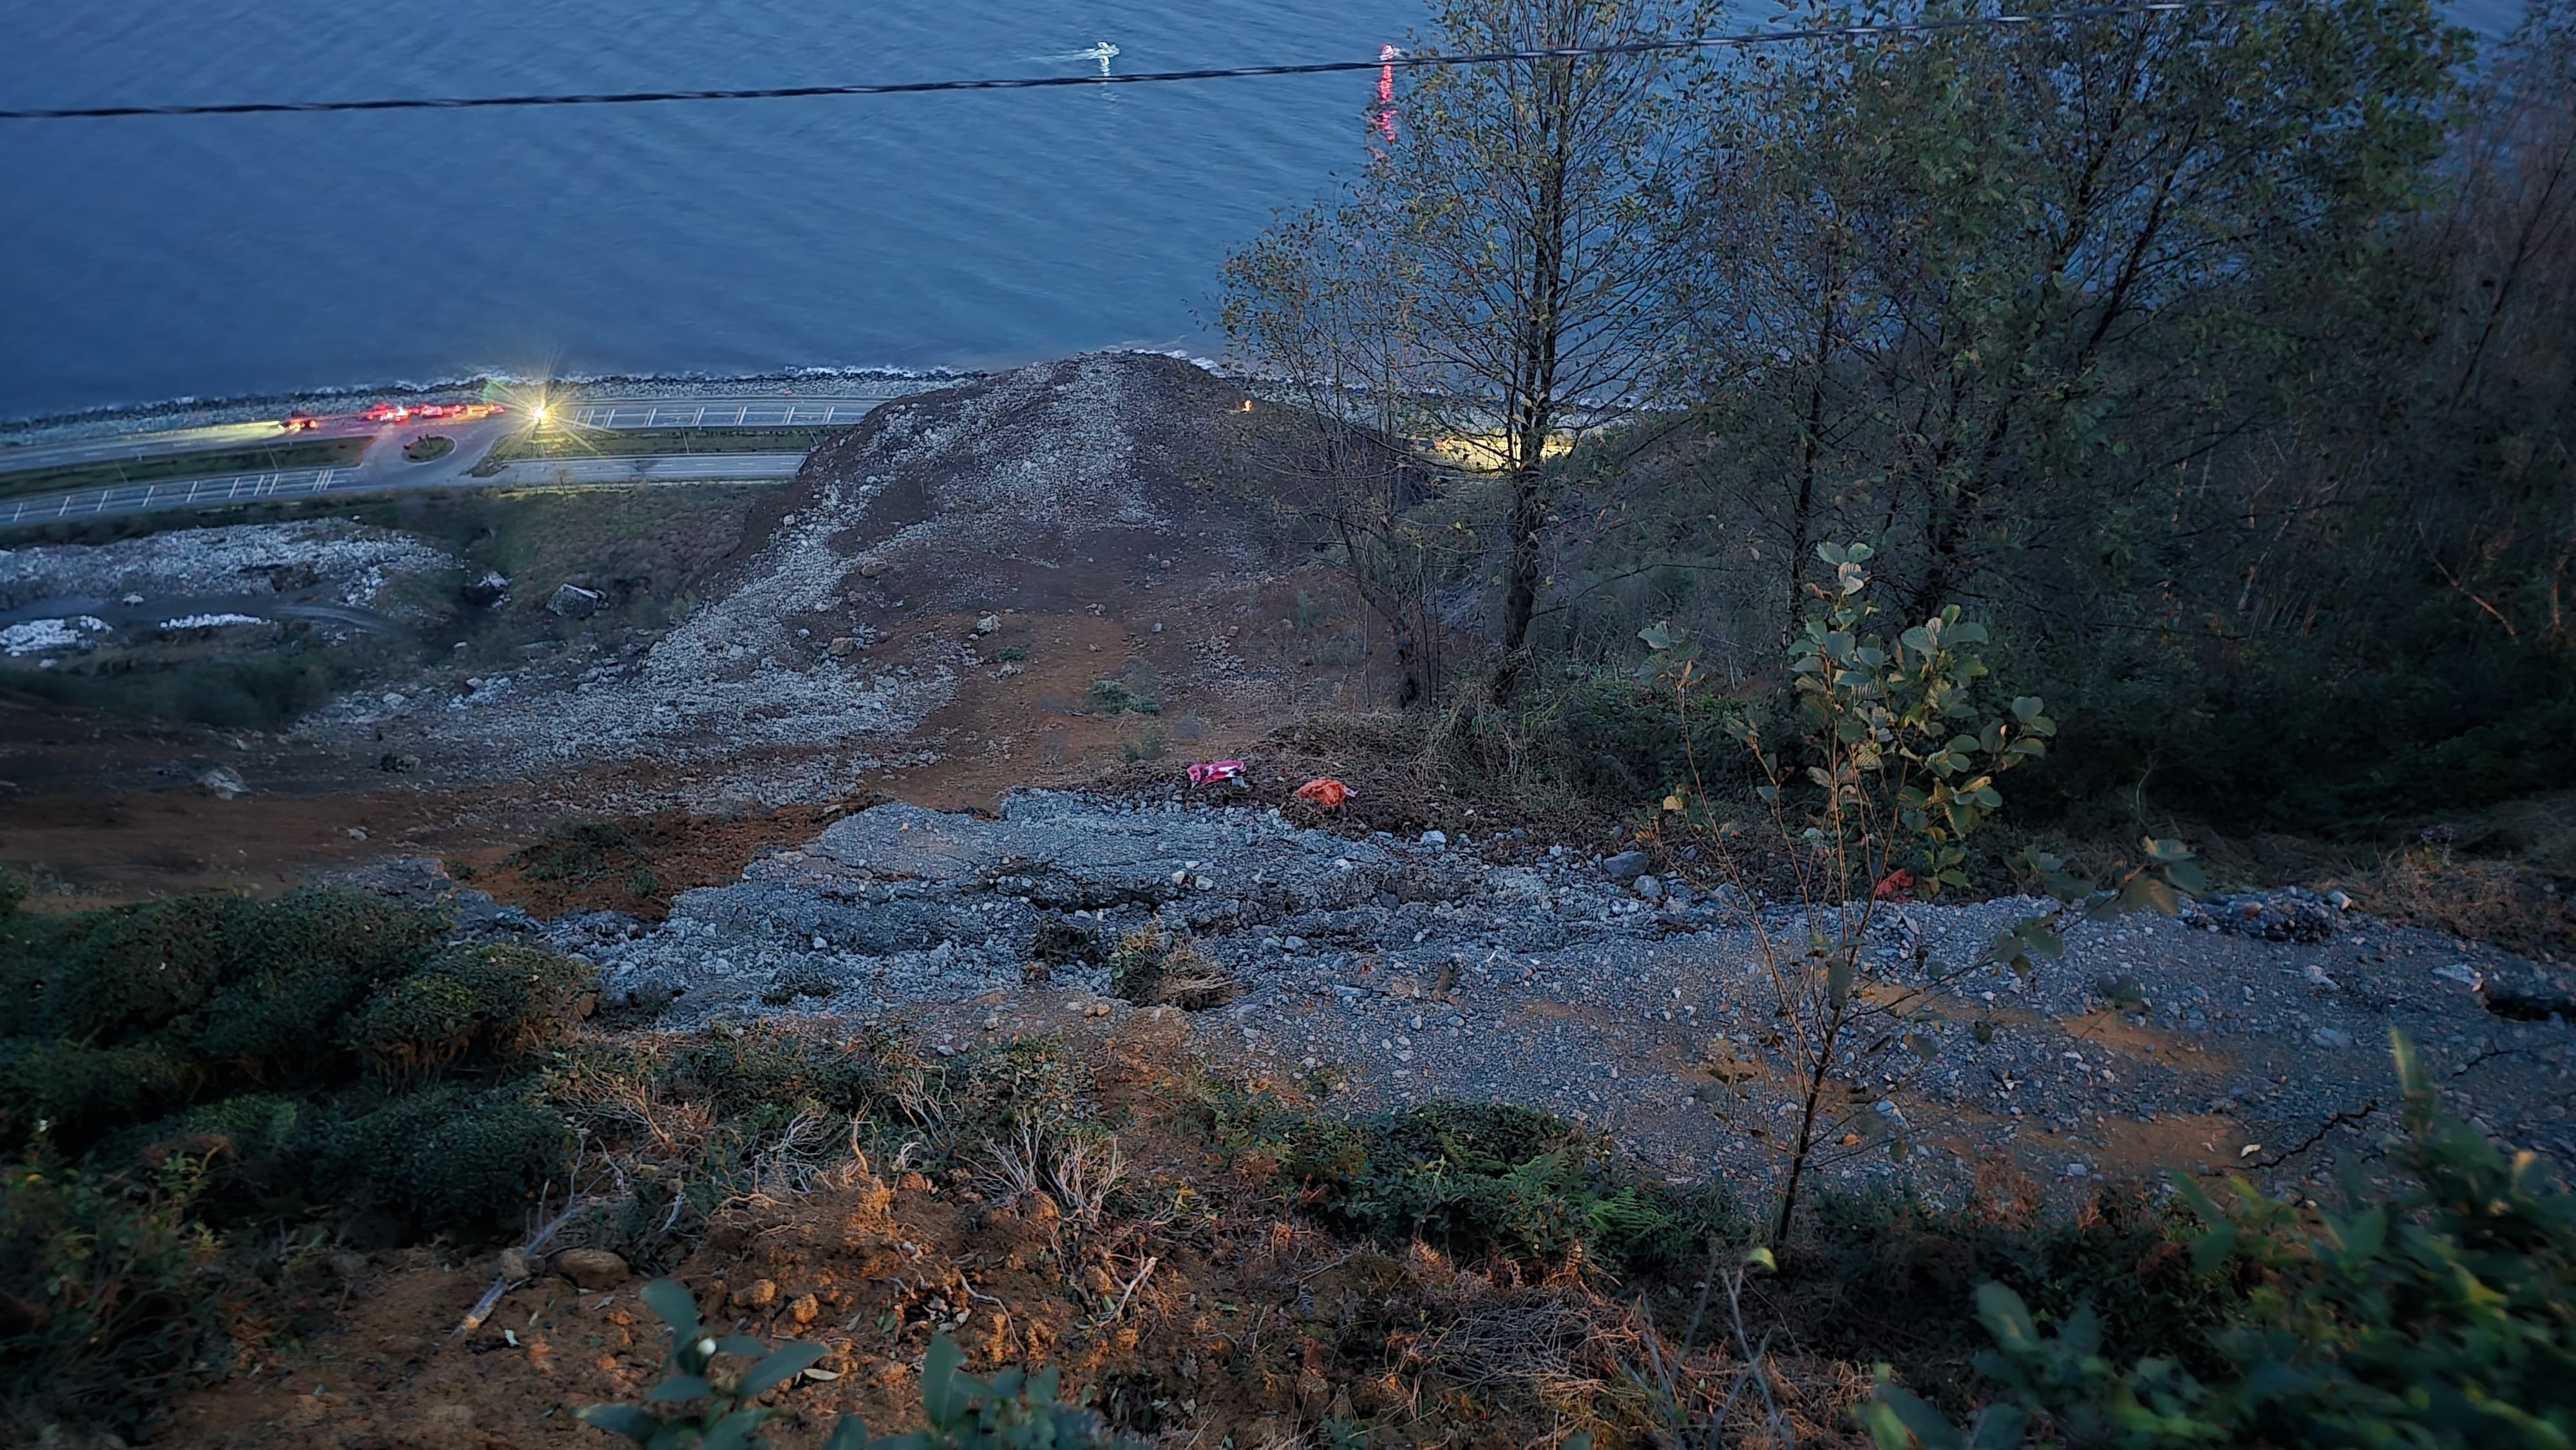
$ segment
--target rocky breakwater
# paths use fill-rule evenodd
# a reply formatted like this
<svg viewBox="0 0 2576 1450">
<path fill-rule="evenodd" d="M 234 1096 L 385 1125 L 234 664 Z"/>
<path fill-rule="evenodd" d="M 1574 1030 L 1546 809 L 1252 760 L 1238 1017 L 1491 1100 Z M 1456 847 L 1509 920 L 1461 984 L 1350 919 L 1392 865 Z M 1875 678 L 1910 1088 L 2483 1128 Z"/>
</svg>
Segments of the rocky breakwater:
<svg viewBox="0 0 2576 1450">
<path fill-rule="evenodd" d="M 1085 1017 L 1136 1010 L 1109 991 L 1120 942 L 1176 940 L 1229 984 L 1200 996 L 1190 1022 L 1209 1049 L 1256 1072 L 1344 1074 L 1354 1108 L 1454 1095 L 1522 1102 L 1601 1125 L 1679 1178 L 1715 1170 L 1759 1176 L 1777 1165 L 1754 1128 L 1784 1111 L 1769 981 L 1755 929 L 1803 942 L 1799 912 L 1695 892 L 1680 881 L 1518 834 L 1457 841 L 1335 836 L 1253 808 L 1123 804 L 1073 795 L 1027 794 L 991 820 L 887 805 L 838 821 L 809 846 L 756 863 L 737 884 L 683 894 L 658 929 L 606 915 L 562 919 L 547 929 L 555 944 L 601 961 L 610 997 L 690 1028 L 792 1015 L 909 1021 L 954 1038 L 1014 1020 L 1077 1030 Z M 2576 1158 L 2564 1077 L 2575 1060 L 2566 1023 L 2491 1012 L 2479 982 L 2558 969 L 2341 910 L 2322 937 L 2282 940 L 2229 926 L 2258 920 L 2239 901 L 2223 912 L 2084 925 L 2031 981 L 1987 970 L 1932 990 L 1931 1063 L 1908 1083 L 1879 1085 L 1886 1138 L 1834 1164 L 1844 1177 L 1900 1170 L 1937 1188 L 2000 1162 L 2069 1187 L 2176 1166 L 2241 1169 L 2293 1181 L 2324 1172 L 2334 1151 L 2375 1146 L 2394 1112 L 2385 1046 L 2392 1028 L 2416 1040 L 2466 1111 L 2512 1142 Z M 1971 961 L 1994 932 L 2042 904 L 2007 900 L 1884 907 L 1867 945 L 1886 980 L 1929 988 L 1940 963 Z"/>
</svg>

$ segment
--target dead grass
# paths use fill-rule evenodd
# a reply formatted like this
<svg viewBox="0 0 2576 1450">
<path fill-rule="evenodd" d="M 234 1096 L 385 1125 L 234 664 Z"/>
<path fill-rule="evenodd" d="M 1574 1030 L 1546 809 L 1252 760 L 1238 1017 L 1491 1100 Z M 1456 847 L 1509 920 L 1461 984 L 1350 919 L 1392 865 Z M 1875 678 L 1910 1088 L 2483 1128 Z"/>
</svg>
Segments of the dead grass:
<svg viewBox="0 0 2576 1450">
<path fill-rule="evenodd" d="M 919 1414 L 915 1367 L 933 1334 L 953 1335 L 977 1368 L 1035 1361 L 1060 1366 L 1126 1438 L 1163 1450 L 1351 1444 L 1497 1450 L 1556 1445 L 1584 1427 L 1617 1444 L 1656 1439 L 1660 1420 L 1649 1361 L 1662 1355 L 1695 1405 L 1719 1404 L 1744 1365 L 1712 1345 L 1683 1346 L 1634 1293 L 1573 1268 L 1531 1284 L 1505 1264 L 1468 1270 L 1419 1245 L 1396 1256 L 1338 1241 L 1301 1218 L 1294 1188 L 1214 1150 L 1193 1103 L 1213 1069 L 1187 1051 L 1176 1014 L 1137 1014 L 1131 1029 L 1080 1047 L 1105 1130 L 987 1135 L 954 1160 L 903 1167 L 881 1146 L 910 1127 L 798 1114 L 744 1146 L 708 1093 L 638 1087 L 636 1073 L 599 1064 L 564 1087 L 593 1130 L 582 1184 L 594 1211 L 568 1219 L 545 1247 L 602 1246 L 600 1205 L 696 1203 L 671 1215 L 661 1257 L 610 1289 L 577 1292 L 521 1254 L 516 1281 L 505 1256 L 461 1259 L 432 1247 L 379 1255 L 353 1274 L 347 1303 L 328 1330 L 272 1349 L 261 1372 L 192 1396 L 165 1434 L 171 1443 L 293 1447 L 474 1444 L 500 1450 L 567 1444 L 566 1408 L 641 1395 L 661 1374 L 664 1344 L 633 1295 L 648 1272 L 666 1272 L 696 1292 L 711 1321 L 823 1345 L 836 1379 L 799 1387 L 767 1434 L 783 1450 L 817 1446 L 841 1413 L 896 1432 Z M 1766 1360 L 1801 1445 L 1857 1444 L 1841 1411 L 1866 1385 L 1858 1366 Z M 711 1161 L 739 1169 L 721 1201 L 656 1198 L 653 1186 L 702 1174 Z M 663 1062 L 692 1040 L 660 1035 L 616 1039 L 619 1051 Z M 505 1281 L 473 1330 L 449 1335 L 498 1277 Z M 1749 1420 L 1730 1443 L 1764 1444 Z"/>
</svg>

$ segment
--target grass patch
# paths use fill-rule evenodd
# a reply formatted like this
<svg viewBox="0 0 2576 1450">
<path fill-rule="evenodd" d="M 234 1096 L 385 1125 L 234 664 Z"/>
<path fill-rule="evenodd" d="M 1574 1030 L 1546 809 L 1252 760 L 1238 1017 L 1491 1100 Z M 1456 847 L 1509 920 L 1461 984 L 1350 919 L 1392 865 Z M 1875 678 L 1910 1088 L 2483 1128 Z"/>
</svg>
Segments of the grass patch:
<svg viewBox="0 0 2576 1450">
<path fill-rule="evenodd" d="M 648 455 L 807 452 L 841 428 L 713 429 L 581 429 L 547 426 L 516 433 L 504 438 L 471 472 L 478 477 L 493 477 L 511 463 L 535 459 L 568 459 Z"/>
<path fill-rule="evenodd" d="M 88 462 L 0 473 L 0 498 L 66 492 L 128 484 L 217 477 L 228 475 L 293 469 L 352 466 L 360 460 L 371 438 L 308 439 L 263 447 L 200 451 L 117 461 Z"/>
<path fill-rule="evenodd" d="M 49 671 L 0 665 L 0 687 L 35 697 L 118 716 L 183 720 L 223 728 L 277 729 L 315 710 L 365 676 L 371 665 L 381 662 L 381 645 L 374 660 L 352 646 L 314 644 L 294 638 L 296 623 L 289 623 L 289 641 L 272 653 L 228 654 L 157 664 L 128 657 L 99 662 L 73 655 Z"/>
</svg>

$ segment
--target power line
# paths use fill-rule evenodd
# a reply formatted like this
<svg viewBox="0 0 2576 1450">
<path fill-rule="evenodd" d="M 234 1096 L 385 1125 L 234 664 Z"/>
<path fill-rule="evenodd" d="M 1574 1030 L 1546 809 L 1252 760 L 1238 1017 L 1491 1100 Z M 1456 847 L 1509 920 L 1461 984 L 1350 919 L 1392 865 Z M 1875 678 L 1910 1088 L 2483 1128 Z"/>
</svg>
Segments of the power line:
<svg viewBox="0 0 2576 1450">
<path fill-rule="evenodd" d="M 147 117 L 591 106 L 697 101 L 762 100 L 979 91 L 1012 91 L 1084 86 L 1144 85 L 1228 79 L 1479 65 L 1508 62 L 1740 48 L 1794 41 L 1925 34 L 1983 26 L 2038 25 L 2090 19 L 2243 7 L 2262 0 L 2158 0 L 2154 3 L 2096 6 L 2054 11 L 1768 31 L 1598 45 L 1464 54 L 1398 55 L 1381 59 L 1151 72 L 744 89 L 288 102 L 110 106 L 48 109 L 0 109 L 0 120 L 47 121 Z"/>
</svg>

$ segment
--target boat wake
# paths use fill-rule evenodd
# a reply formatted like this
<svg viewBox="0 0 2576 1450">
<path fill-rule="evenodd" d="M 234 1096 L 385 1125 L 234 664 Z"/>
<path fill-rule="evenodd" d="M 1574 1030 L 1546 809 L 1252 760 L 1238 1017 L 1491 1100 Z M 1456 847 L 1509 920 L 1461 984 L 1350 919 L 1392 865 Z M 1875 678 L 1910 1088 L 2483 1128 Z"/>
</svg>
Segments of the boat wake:
<svg viewBox="0 0 2576 1450">
<path fill-rule="evenodd" d="M 1060 63 L 1089 61 L 1097 63 L 1103 76 L 1111 73 L 1110 64 L 1121 52 L 1119 47 L 1104 39 L 1090 48 L 1072 52 L 1028 57 L 1029 61 L 1043 63 Z"/>
</svg>

